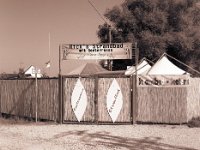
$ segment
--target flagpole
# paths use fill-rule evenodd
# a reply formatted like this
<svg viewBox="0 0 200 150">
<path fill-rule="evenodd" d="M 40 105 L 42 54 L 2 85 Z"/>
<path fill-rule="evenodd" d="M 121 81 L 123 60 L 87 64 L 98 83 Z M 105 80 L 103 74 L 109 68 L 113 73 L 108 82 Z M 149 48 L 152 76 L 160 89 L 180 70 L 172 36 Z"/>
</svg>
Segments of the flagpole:
<svg viewBox="0 0 200 150">
<path fill-rule="evenodd" d="M 62 56 L 61 48 L 62 50 L 62 44 L 60 44 L 59 47 L 59 103 L 58 101 L 59 105 L 59 114 L 58 112 L 59 116 L 59 123 L 62 124 L 63 118 L 63 105 L 62 96 L 63 92 L 62 89 L 63 91 L 62 82 L 63 82 L 62 79 L 62 70 L 61 72 L 62 65 L 61 67 L 62 63 L 61 60 L 62 62 L 61 54 Z"/>
<path fill-rule="evenodd" d="M 51 65 L 51 55 L 50 51 L 51 47 L 50 46 L 51 46 L 50 42 L 51 42 L 50 36 L 50 32 L 49 31 L 49 62 Z M 50 68 L 49 66 L 49 77 L 50 75 L 51 71 L 50 73 L 51 69 L 50 71 L 51 66 Z"/>
</svg>

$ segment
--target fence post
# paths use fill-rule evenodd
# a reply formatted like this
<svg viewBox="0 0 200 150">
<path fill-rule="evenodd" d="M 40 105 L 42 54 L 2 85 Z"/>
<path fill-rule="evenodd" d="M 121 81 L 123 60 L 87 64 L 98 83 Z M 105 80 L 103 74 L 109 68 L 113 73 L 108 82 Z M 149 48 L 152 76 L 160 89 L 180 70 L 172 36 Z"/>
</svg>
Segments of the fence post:
<svg viewBox="0 0 200 150">
<path fill-rule="evenodd" d="M 95 102 L 94 100 L 95 104 L 95 123 L 98 124 L 98 76 L 99 75 L 95 76 L 95 83 L 94 87 L 95 97 Z"/>
</svg>

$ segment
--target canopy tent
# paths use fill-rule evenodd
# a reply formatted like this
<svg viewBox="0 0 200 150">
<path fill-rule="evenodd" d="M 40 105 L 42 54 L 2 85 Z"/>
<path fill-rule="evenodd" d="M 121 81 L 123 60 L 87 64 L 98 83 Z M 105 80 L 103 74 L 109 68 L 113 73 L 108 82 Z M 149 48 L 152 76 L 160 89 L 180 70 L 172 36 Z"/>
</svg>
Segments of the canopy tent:
<svg viewBox="0 0 200 150">
<path fill-rule="evenodd" d="M 147 62 L 145 58 L 143 58 L 140 63 L 139 63 L 137 68 L 138 68 L 137 70 L 137 74 L 143 74 L 143 75 L 147 73 L 150 69 L 151 67 L 149 63 Z M 135 74 L 136 70 L 135 68 L 137 67 L 134 66 L 132 66 L 126 69 L 128 70 L 125 71 L 125 75 L 130 75 Z"/>
<path fill-rule="evenodd" d="M 106 69 L 102 68 L 99 64 L 93 63 L 88 63 L 84 64 L 73 70 L 66 75 L 82 75 L 84 76 L 87 75 L 85 76 L 97 74 L 99 72 L 107 71 Z"/>
<path fill-rule="evenodd" d="M 181 75 L 188 74 L 187 72 L 181 69 L 175 65 L 170 61 L 169 60 L 166 56 L 167 55 L 163 55 L 151 68 L 147 73 L 149 75 Z"/>
</svg>

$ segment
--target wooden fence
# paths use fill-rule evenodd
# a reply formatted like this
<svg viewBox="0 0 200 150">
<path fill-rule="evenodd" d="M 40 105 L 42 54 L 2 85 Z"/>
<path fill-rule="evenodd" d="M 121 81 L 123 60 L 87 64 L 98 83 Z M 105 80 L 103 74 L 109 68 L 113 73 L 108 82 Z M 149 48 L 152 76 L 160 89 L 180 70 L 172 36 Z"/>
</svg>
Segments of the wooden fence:
<svg viewBox="0 0 200 150">
<path fill-rule="evenodd" d="M 35 82 L 37 82 L 33 79 L 28 79 L 30 80 L 0 80 L 0 112 L 3 113 L 20 116 L 25 117 L 35 118 L 36 114 L 35 115 L 36 109 L 36 101 Z M 41 119 L 54 120 L 54 121 L 58 120 L 58 79 L 41 79 L 39 80 L 38 81 L 38 95 L 37 99 L 38 105 L 38 118 Z"/>
<path fill-rule="evenodd" d="M 194 78 L 190 78 L 190 84 L 186 86 L 156 87 L 149 86 L 143 87 L 138 86 L 137 91 L 138 91 L 137 100 L 135 99 L 136 89 L 134 85 L 135 78 L 111 76 L 107 77 L 103 76 L 97 76 L 95 77 L 84 77 L 80 78 L 81 82 L 86 90 L 88 103 L 83 117 L 81 122 L 98 123 L 112 123 L 106 107 L 106 96 L 109 88 L 114 78 L 116 79 L 121 89 L 123 97 L 123 106 L 116 121 L 118 123 L 131 123 L 132 121 L 139 122 L 164 123 L 181 124 L 189 121 L 193 117 L 200 117 L 200 79 Z M 20 116 L 35 118 L 36 107 L 35 83 L 35 79 L 28 79 L 26 80 L 0 80 L 0 113 L 5 113 Z M 38 118 L 57 121 L 60 117 L 59 96 L 59 84 L 58 79 L 38 79 Z M 62 113 L 64 122 L 78 122 L 71 107 L 71 96 L 78 78 L 76 77 L 63 77 L 63 109 Z"/>
</svg>

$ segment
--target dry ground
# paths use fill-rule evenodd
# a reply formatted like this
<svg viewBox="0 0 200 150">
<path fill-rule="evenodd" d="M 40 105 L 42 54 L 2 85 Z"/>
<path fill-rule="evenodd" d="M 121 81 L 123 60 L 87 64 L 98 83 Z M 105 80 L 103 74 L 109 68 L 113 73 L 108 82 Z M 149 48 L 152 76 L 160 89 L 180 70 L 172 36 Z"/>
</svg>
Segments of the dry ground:
<svg viewBox="0 0 200 150">
<path fill-rule="evenodd" d="M 66 150 L 106 150 L 104 149 L 113 150 L 156 150 L 193 150 L 200 149 L 200 128 L 188 128 L 187 126 L 169 125 L 71 125 L 65 124 L 61 125 L 57 124 L 40 122 L 39 123 L 19 121 L 16 122 L 11 120 L 0 119 L 0 150 Z"/>
</svg>

